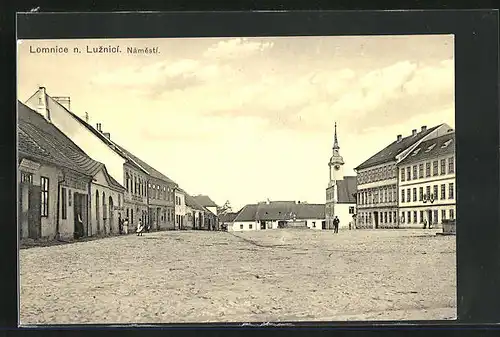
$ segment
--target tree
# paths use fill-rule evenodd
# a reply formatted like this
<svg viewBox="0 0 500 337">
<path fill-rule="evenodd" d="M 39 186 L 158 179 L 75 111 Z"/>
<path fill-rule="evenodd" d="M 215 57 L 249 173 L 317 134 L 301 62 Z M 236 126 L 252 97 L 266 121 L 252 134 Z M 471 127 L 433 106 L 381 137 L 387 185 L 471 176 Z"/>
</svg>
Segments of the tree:
<svg viewBox="0 0 500 337">
<path fill-rule="evenodd" d="M 230 203 L 228 199 L 224 204 L 223 206 L 218 206 L 217 209 L 217 215 L 219 216 L 224 215 L 230 212 L 232 212 L 232 208 Z"/>
</svg>

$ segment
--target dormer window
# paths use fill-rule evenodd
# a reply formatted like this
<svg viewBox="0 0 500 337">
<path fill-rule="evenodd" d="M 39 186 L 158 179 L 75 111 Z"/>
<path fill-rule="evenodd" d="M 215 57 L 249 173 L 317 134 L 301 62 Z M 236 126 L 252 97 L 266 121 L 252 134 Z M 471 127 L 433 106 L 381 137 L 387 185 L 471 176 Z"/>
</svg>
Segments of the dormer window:
<svg viewBox="0 0 500 337">
<path fill-rule="evenodd" d="M 412 153 L 412 157 L 413 156 L 417 155 L 420 151 L 422 149 L 418 148 Z"/>
<path fill-rule="evenodd" d="M 431 144 L 433 145 L 429 146 L 425 152 L 427 153 L 433 150 L 436 145 L 437 144 Z"/>
<path fill-rule="evenodd" d="M 445 148 L 449 146 L 451 144 L 452 140 L 451 138 L 450 140 L 446 141 L 441 147 L 441 148 Z"/>
</svg>

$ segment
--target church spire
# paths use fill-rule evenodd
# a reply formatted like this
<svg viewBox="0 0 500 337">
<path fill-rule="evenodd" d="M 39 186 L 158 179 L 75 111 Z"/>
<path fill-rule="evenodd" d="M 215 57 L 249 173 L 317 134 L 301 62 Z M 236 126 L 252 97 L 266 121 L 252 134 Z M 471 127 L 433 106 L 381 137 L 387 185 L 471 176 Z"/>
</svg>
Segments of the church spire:
<svg viewBox="0 0 500 337">
<path fill-rule="evenodd" d="M 337 132 L 337 125 L 335 121 L 334 128 L 334 140 L 333 149 L 335 150 L 339 150 L 340 148 L 338 143 Z"/>
</svg>

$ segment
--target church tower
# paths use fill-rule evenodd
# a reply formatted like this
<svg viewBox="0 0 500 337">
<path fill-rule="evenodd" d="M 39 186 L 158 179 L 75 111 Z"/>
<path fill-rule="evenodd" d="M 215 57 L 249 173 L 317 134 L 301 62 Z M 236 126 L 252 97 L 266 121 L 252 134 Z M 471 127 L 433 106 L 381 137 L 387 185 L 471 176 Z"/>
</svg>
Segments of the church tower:
<svg viewBox="0 0 500 337">
<path fill-rule="evenodd" d="M 337 134 L 337 126 L 335 122 L 334 138 L 333 149 L 333 153 L 328 164 L 329 168 L 329 187 L 334 185 L 336 181 L 344 179 L 343 171 L 344 161 L 342 157 L 339 152 L 340 147 L 339 146 Z"/>
</svg>

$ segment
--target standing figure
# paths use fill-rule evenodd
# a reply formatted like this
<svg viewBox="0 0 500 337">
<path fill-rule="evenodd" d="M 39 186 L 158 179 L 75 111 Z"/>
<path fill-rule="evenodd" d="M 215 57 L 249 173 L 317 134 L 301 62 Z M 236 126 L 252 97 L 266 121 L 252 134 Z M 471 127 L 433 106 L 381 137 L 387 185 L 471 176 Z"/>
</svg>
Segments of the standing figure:
<svg viewBox="0 0 500 337">
<path fill-rule="evenodd" d="M 139 219 L 136 231 L 137 235 L 138 236 L 142 236 L 144 229 L 144 227 L 142 223 L 142 219 Z"/>
<path fill-rule="evenodd" d="M 126 217 L 123 223 L 123 228 L 124 234 L 128 234 L 128 231 L 129 221 L 128 217 Z"/>
<path fill-rule="evenodd" d="M 339 225 L 340 222 L 338 216 L 335 216 L 334 221 L 333 219 L 334 229 L 334 233 L 338 233 Z"/>
<path fill-rule="evenodd" d="M 123 234 L 123 219 L 121 217 L 121 213 L 119 213 L 118 221 L 119 229 L 119 234 Z"/>
</svg>

